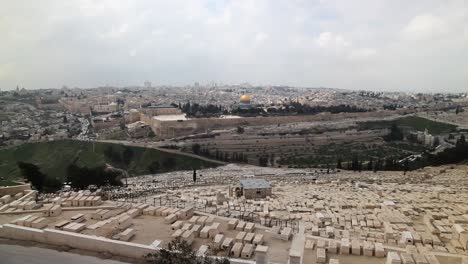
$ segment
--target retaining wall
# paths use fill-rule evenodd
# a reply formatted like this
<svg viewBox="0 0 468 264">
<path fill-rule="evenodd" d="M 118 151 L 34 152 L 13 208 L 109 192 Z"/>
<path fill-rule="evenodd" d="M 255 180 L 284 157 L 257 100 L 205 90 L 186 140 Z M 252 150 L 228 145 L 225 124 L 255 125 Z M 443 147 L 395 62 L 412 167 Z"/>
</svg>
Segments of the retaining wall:
<svg viewBox="0 0 468 264">
<path fill-rule="evenodd" d="M 18 193 L 26 190 L 30 190 L 31 188 L 30 184 L 24 184 L 22 185 L 13 186 L 1 187 L 0 190 L 0 197 L 5 195 L 9 195 L 13 196 Z"/>
<path fill-rule="evenodd" d="M 36 242 L 54 245 L 68 246 L 73 248 L 98 252 L 107 252 L 113 255 L 121 256 L 130 258 L 141 259 L 147 254 L 156 252 L 158 249 L 151 246 L 109 239 L 105 238 L 57 230 L 51 229 L 44 229 L 44 230 L 8 224 L 6 224 L 0 227 L 0 237 L 19 240 L 35 241 Z"/>
<path fill-rule="evenodd" d="M 108 239 L 108 238 L 86 235 L 47 228 L 43 230 L 39 229 L 20 226 L 9 224 L 5 224 L 0 226 L 0 237 L 10 239 L 30 241 L 47 244 L 63 246 L 68 246 L 72 248 L 97 252 L 107 252 L 113 255 L 126 257 L 129 258 L 140 259 L 150 253 L 154 253 L 159 249 L 152 246 L 134 243 Z M 230 259 L 230 263 L 235 264 L 255 264 L 256 262 L 251 260 L 235 259 Z"/>
</svg>

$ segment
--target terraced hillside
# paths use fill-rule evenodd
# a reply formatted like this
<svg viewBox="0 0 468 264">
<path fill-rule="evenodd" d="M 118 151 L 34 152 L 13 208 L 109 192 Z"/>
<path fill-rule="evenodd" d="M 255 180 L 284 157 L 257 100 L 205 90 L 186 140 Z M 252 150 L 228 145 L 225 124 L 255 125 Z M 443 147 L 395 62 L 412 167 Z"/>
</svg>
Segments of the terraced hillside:
<svg viewBox="0 0 468 264">
<path fill-rule="evenodd" d="M 426 128 L 430 134 L 437 135 L 448 133 L 456 131 L 457 126 L 451 124 L 440 122 L 435 121 L 421 117 L 417 116 L 408 116 L 392 120 L 378 121 L 358 122 L 358 126 L 360 130 L 376 129 L 389 128 L 393 124 L 395 124 L 403 129 L 411 131 L 424 131 Z"/>
</svg>

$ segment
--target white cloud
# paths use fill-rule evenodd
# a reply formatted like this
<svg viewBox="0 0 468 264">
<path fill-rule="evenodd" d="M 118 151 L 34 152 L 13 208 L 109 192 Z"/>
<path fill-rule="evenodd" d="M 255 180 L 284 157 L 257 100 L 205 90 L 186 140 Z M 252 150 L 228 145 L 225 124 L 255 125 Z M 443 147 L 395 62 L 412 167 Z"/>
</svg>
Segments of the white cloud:
<svg viewBox="0 0 468 264">
<path fill-rule="evenodd" d="M 443 36 L 447 33 L 449 28 L 444 20 L 438 17 L 431 14 L 427 14 L 423 15 L 419 15 L 413 18 L 409 23 L 403 30 L 404 36 L 410 39 L 417 40 L 421 40 L 435 38 Z"/>
<path fill-rule="evenodd" d="M 343 36 L 330 32 L 321 32 L 316 41 L 318 45 L 318 46 L 326 48 L 326 47 L 335 48 L 347 47 L 350 46 L 350 42 L 345 40 Z"/>
<path fill-rule="evenodd" d="M 350 52 L 349 57 L 349 59 L 353 60 L 357 60 L 366 59 L 374 56 L 378 53 L 377 52 L 375 49 L 369 48 L 362 48 L 360 49 L 354 50 Z"/>
<path fill-rule="evenodd" d="M 268 35 L 266 33 L 260 32 L 261 33 L 257 33 L 255 37 L 255 41 L 258 45 L 259 44 L 263 42 L 268 39 Z"/>
</svg>

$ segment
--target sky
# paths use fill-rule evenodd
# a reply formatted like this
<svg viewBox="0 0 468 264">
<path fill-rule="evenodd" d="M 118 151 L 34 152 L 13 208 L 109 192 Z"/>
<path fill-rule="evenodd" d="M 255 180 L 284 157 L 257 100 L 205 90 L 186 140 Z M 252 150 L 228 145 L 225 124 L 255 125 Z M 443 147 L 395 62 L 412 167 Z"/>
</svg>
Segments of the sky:
<svg viewBox="0 0 468 264">
<path fill-rule="evenodd" d="M 220 0 L 40 0 L 18 0 L 12 1 L 2 0 L 0 7 L 0 89 L 5 90 L 14 89 L 17 85 L 31 89 L 41 88 L 82 87 L 142 85 L 146 79 L 156 85 L 169 85 L 180 86 L 188 84 L 214 82 L 228 84 L 250 83 L 256 85 L 288 85 L 292 86 L 416 92 L 468 92 L 468 3 L 464 0 Z"/>
</svg>

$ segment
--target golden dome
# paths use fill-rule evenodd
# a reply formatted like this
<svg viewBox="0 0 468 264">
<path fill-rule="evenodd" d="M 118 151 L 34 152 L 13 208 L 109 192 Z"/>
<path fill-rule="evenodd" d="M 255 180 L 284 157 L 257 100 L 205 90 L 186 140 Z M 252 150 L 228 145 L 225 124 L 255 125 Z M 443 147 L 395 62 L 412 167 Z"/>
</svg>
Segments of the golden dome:
<svg viewBox="0 0 468 264">
<path fill-rule="evenodd" d="M 250 97 L 247 95 L 242 95 L 240 98 L 240 102 L 243 103 L 248 103 L 246 104 L 250 103 Z"/>
</svg>

